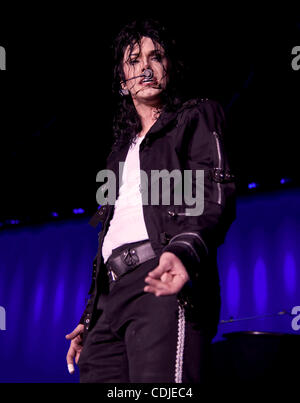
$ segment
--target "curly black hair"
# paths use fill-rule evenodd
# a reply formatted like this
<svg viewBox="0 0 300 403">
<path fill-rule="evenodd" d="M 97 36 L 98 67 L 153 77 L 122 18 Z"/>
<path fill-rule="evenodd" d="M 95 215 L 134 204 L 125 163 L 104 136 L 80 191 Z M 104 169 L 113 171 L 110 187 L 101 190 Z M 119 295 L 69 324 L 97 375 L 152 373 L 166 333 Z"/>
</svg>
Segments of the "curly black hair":
<svg viewBox="0 0 300 403">
<path fill-rule="evenodd" d="M 169 37 L 167 30 L 159 21 L 149 18 L 150 19 L 135 20 L 124 27 L 116 37 L 112 45 L 113 51 L 113 60 L 114 64 L 113 71 L 112 89 L 113 99 L 116 103 L 115 114 L 113 118 L 113 131 L 114 141 L 113 148 L 119 148 L 123 143 L 134 142 L 136 136 L 142 129 L 141 122 L 133 103 L 131 96 L 120 96 L 120 82 L 125 80 L 123 68 L 123 59 L 125 50 L 129 46 L 129 55 L 136 44 L 140 45 L 142 37 L 148 37 L 152 40 L 155 47 L 157 48 L 158 44 L 162 46 L 168 59 L 168 72 L 169 80 L 166 88 L 161 95 L 162 105 L 162 110 L 175 110 L 181 106 L 183 101 L 183 97 L 180 91 L 179 83 L 183 83 L 184 73 L 184 65 L 178 56 L 178 51 L 175 40 Z"/>
</svg>

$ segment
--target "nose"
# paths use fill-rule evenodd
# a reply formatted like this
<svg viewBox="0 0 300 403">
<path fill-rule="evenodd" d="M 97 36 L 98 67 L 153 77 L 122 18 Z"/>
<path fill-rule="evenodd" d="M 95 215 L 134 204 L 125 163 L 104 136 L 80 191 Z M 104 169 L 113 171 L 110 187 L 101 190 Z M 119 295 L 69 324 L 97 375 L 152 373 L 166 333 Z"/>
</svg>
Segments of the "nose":
<svg viewBox="0 0 300 403">
<path fill-rule="evenodd" d="M 148 63 L 144 65 L 142 69 L 142 73 L 146 72 L 144 71 L 150 68 L 151 70 L 151 68 Z"/>
<path fill-rule="evenodd" d="M 142 74 L 146 69 L 151 68 L 149 61 L 146 57 L 144 59 L 143 57 L 142 64 Z"/>
</svg>

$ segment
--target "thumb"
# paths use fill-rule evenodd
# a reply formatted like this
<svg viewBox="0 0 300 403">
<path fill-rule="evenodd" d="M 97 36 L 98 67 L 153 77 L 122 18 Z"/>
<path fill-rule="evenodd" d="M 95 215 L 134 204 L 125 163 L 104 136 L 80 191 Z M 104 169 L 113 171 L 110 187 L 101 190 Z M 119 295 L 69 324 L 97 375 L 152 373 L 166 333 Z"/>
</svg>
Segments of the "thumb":
<svg viewBox="0 0 300 403">
<path fill-rule="evenodd" d="M 79 334 L 83 332 L 84 325 L 83 324 L 79 324 L 73 331 L 65 336 L 66 339 L 69 340 L 73 339 Z"/>
</svg>

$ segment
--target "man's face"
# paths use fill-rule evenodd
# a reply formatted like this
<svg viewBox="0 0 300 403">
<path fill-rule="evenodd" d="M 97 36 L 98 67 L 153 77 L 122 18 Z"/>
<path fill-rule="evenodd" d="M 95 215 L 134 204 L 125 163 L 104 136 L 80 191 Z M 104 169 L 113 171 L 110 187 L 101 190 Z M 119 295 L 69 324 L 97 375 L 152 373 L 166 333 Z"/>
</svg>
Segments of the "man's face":
<svg viewBox="0 0 300 403">
<path fill-rule="evenodd" d="M 168 65 L 164 50 L 158 43 L 156 47 L 150 38 L 146 37 L 142 37 L 140 47 L 139 44 L 135 44 L 131 53 L 130 52 L 129 45 L 125 51 L 123 61 L 123 68 L 126 81 L 127 80 L 138 75 L 142 74 L 145 69 L 150 68 L 153 72 L 152 81 L 144 82 L 145 77 L 141 77 L 133 79 L 124 83 L 122 87 L 128 89 L 133 99 L 141 102 L 158 100 L 162 91 L 166 88 L 167 82 L 167 69 Z"/>
</svg>

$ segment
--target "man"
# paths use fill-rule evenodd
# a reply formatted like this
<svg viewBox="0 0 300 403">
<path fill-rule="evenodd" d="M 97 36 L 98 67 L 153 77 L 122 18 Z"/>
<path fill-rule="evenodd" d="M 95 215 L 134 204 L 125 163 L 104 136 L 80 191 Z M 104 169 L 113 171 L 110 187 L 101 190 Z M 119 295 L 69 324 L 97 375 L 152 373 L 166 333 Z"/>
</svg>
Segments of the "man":
<svg viewBox="0 0 300 403">
<path fill-rule="evenodd" d="M 115 76 L 121 96 L 114 122 L 115 143 L 107 160 L 107 168 L 116 174 L 117 180 L 116 202 L 103 205 L 90 222 L 95 226 L 102 220 L 102 230 L 99 234 L 98 252 L 94 261 L 93 278 L 88 304 L 79 324 L 72 333 L 66 336 L 71 342 L 67 357 L 70 372 L 74 372 L 73 359 L 79 365 L 81 382 L 182 382 L 205 383 L 210 344 L 217 331 L 220 307 L 220 295 L 216 253 L 235 215 L 234 195 L 235 188 L 224 150 L 223 137 L 224 115 L 218 103 L 205 99 L 182 102 L 176 93 L 176 79 L 180 71 L 172 41 L 168 40 L 165 30 L 153 21 L 133 22 L 124 28 L 115 40 Z M 180 173 L 183 184 L 170 180 L 167 187 L 159 188 L 156 173 Z M 193 192 L 187 197 L 189 184 Z M 120 162 L 125 163 L 120 171 Z"/>
</svg>

